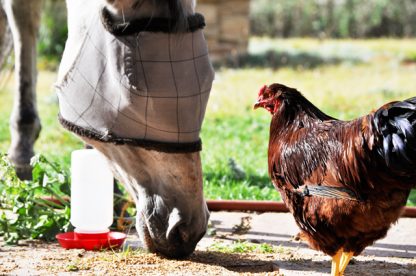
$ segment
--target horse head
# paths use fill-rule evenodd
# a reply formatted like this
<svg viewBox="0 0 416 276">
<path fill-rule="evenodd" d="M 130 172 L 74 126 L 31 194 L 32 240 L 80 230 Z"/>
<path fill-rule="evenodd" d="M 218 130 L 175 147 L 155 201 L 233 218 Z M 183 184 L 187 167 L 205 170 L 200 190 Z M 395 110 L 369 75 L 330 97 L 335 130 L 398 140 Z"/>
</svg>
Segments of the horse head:
<svg viewBox="0 0 416 276">
<path fill-rule="evenodd" d="M 124 185 L 136 204 L 137 212 L 136 229 L 145 247 L 152 251 L 159 252 L 169 257 L 182 258 L 193 252 L 196 245 L 205 233 L 209 214 L 203 195 L 201 160 L 199 153 L 166 153 L 125 145 L 104 144 L 93 140 L 86 140 L 106 156 L 116 176 Z"/>
</svg>

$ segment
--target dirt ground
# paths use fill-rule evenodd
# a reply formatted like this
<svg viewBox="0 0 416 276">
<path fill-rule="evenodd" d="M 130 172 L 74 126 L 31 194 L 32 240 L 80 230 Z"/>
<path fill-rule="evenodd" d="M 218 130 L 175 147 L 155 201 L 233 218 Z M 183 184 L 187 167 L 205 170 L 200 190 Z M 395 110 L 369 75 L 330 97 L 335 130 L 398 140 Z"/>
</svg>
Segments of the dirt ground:
<svg viewBox="0 0 416 276">
<path fill-rule="evenodd" d="M 126 250 L 122 252 L 93 252 L 81 250 L 66 250 L 61 248 L 55 243 L 49 244 L 36 241 L 23 243 L 19 246 L 0 246 L 0 275 L 136 275 L 232 275 L 239 274 L 248 275 L 252 274 L 261 275 L 329 275 L 330 269 L 330 258 L 321 253 L 309 249 L 306 244 L 294 240 L 293 236 L 297 233 L 297 229 L 290 215 L 270 213 L 259 214 L 219 212 L 211 213 L 211 236 L 206 236 L 199 244 L 195 253 L 189 258 L 185 260 L 169 260 L 159 256 L 138 250 Z M 398 224 L 393 227 L 386 238 L 377 242 L 374 246 L 367 248 L 363 255 L 353 259 L 352 263 L 348 266 L 346 275 L 416 275 L 416 219 L 401 219 Z M 274 253 L 223 253 L 216 251 L 212 244 L 231 245 L 234 241 L 246 241 L 256 244 L 264 242 L 275 245 Z M 132 249 L 140 246 L 135 236 L 130 234 L 127 245 Z"/>
</svg>

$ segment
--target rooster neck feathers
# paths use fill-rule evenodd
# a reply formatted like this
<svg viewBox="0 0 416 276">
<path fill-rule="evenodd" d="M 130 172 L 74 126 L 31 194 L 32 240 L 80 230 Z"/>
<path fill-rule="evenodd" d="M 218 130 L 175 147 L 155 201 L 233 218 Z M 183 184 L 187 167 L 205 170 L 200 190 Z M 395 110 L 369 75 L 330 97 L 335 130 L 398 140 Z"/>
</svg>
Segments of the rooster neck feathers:
<svg viewBox="0 0 416 276">
<path fill-rule="evenodd" d="M 286 132 L 287 128 L 296 129 L 300 129 L 305 127 L 309 127 L 318 122 L 329 120 L 337 120 L 329 116 L 324 113 L 315 106 L 301 94 L 301 93 L 294 89 L 288 90 L 283 90 L 280 95 L 278 99 L 279 103 L 279 107 L 276 113 L 273 114 L 271 125 L 271 130 L 275 130 L 279 132 Z"/>
</svg>

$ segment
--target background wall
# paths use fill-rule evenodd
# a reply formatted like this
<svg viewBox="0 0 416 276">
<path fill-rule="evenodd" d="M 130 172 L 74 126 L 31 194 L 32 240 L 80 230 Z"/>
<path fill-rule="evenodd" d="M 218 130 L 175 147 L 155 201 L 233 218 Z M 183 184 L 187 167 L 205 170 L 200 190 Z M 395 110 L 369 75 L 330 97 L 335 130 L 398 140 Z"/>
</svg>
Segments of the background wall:
<svg viewBox="0 0 416 276">
<path fill-rule="evenodd" d="M 207 25 L 205 32 L 206 37 L 209 45 L 211 57 L 214 61 L 218 60 L 227 55 L 237 55 L 241 53 L 245 53 L 247 50 L 250 32 L 250 21 L 249 17 L 250 7 L 250 0 L 199 0 L 198 2 L 197 11 L 203 14 L 205 17 Z"/>
</svg>

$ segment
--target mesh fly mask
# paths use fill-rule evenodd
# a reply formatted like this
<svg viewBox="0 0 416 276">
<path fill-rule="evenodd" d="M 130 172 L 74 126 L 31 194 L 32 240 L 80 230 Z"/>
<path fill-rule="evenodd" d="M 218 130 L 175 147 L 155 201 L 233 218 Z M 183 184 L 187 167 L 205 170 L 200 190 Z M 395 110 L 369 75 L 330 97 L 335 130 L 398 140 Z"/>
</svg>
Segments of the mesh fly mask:
<svg viewBox="0 0 416 276">
<path fill-rule="evenodd" d="M 69 130 L 81 136 L 105 142 L 120 144 L 128 144 L 166 152 L 193 152 L 201 150 L 201 142 L 199 136 L 214 76 L 214 72 L 208 56 L 207 46 L 202 30 L 205 25 L 202 15 L 196 14 L 188 17 L 188 29 L 184 32 L 175 32 L 172 28 L 172 20 L 163 18 L 141 19 L 117 25 L 113 22 L 109 13 L 104 9 L 96 17 L 87 28 L 82 46 L 69 71 L 57 86 L 60 110 L 59 119 L 62 125 Z"/>
</svg>

